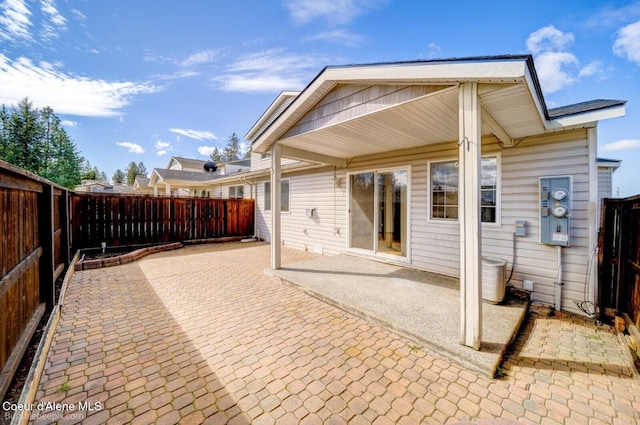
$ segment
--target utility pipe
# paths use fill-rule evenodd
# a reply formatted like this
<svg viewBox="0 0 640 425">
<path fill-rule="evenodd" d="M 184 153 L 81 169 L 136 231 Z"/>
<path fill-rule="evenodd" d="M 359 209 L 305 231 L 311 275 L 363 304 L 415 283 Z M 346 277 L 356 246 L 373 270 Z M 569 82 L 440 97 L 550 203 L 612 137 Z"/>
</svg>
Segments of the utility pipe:
<svg viewBox="0 0 640 425">
<path fill-rule="evenodd" d="M 563 287 L 562 278 L 562 248 L 559 244 L 557 247 L 556 245 L 557 253 L 557 260 L 558 264 L 557 271 L 556 287 L 555 302 L 555 311 L 561 311 L 562 293 L 562 285 Z"/>
</svg>

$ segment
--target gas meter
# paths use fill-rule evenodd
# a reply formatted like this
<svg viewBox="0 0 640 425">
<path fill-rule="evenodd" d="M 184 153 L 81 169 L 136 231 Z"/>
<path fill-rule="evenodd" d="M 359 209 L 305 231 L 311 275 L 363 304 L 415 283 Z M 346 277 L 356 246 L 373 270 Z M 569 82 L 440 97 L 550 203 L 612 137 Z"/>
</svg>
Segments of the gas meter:
<svg viewBox="0 0 640 425">
<path fill-rule="evenodd" d="M 540 198 L 540 243 L 557 246 L 569 246 L 570 242 L 570 216 L 572 185 L 572 176 L 560 176 L 558 177 L 546 177 L 540 178 L 539 188 Z"/>
</svg>

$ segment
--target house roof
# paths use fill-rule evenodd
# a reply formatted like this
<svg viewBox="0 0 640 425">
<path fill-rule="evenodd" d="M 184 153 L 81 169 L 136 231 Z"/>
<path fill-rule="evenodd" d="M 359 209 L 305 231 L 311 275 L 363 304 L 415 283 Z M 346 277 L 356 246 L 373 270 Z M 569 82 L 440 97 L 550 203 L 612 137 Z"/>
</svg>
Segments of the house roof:
<svg viewBox="0 0 640 425">
<path fill-rule="evenodd" d="M 515 139 L 556 131 L 595 126 L 598 120 L 624 115 L 624 101 L 612 100 L 599 100 L 548 110 L 540 86 L 531 55 L 504 55 L 325 67 L 298 95 L 286 97 L 281 94 L 247 135 L 255 152 L 266 153 L 276 141 L 283 149 L 282 155 L 291 158 L 307 160 L 314 157 L 326 163 L 340 164 L 352 157 L 410 148 L 459 139 L 459 86 L 465 83 L 477 83 L 482 119 L 482 136 L 494 135 L 504 145 L 513 145 Z M 387 89 L 382 98 L 375 98 L 372 89 L 368 99 L 363 101 L 353 96 L 346 100 L 339 97 L 344 87 L 362 88 L 360 94 L 371 88 Z M 274 117 L 276 111 L 285 104 L 285 99 L 289 103 Z"/>
<path fill-rule="evenodd" d="M 620 160 L 602 158 L 598 157 L 596 163 L 597 161 L 597 165 L 603 167 L 607 167 L 616 169 L 620 166 L 622 161 Z"/>
<path fill-rule="evenodd" d="M 145 187 L 149 185 L 150 178 L 143 176 L 136 176 L 134 181 L 134 185 L 137 185 L 137 187 Z"/>
<path fill-rule="evenodd" d="M 208 182 L 216 179 L 218 175 L 214 173 L 199 172 L 178 170 L 166 169 L 154 169 L 154 173 L 158 175 L 163 181 L 172 180 L 186 181 L 199 182 Z"/>
<path fill-rule="evenodd" d="M 179 163 L 184 167 L 195 168 L 199 168 L 203 169 L 204 164 L 208 161 L 189 158 L 172 156 L 167 166 L 168 169 L 174 161 Z"/>
<path fill-rule="evenodd" d="M 593 100 L 551 109 L 548 110 L 548 116 L 552 119 L 599 110 L 602 109 L 606 109 L 611 107 L 625 105 L 627 101 L 619 100 L 611 100 L 600 99 L 596 100 Z"/>
<path fill-rule="evenodd" d="M 293 101 L 301 92 L 295 91 L 282 91 L 276 98 L 258 120 L 245 135 L 246 140 L 252 141 L 264 131 Z"/>
</svg>

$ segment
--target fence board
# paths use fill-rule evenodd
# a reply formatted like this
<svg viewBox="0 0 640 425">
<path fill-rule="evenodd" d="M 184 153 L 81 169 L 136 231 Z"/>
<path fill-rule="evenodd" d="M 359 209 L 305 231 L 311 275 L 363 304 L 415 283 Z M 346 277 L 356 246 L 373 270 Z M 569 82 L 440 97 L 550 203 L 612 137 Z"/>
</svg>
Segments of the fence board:
<svg viewBox="0 0 640 425">
<path fill-rule="evenodd" d="M 15 360 L 21 358 L 29 338 L 29 326 L 38 321 L 44 307 L 41 303 L 47 291 L 53 291 L 56 272 L 64 269 L 68 264 L 68 216 L 67 203 L 68 191 L 31 173 L 0 160 L 0 245 L 0 397 L 3 396 L 17 367 Z M 52 309 L 55 301 L 52 295 L 45 308 Z M 50 223 L 43 228 L 42 223 Z"/>
<path fill-rule="evenodd" d="M 196 240 L 235 236 L 248 236 L 254 234 L 254 201 L 245 199 L 229 200 L 201 198 L 181 198 L 142 196 L 130 196 L 93 193 L 89 194 L 75 194 L 70 197 L 71 201 L 73 245 L 75 249 L 100 247 L 102 242 L 106 242 L 108 246 L 116 246 Z M 79 239 L 76 235 L 83 235 Z"/>
</svg>

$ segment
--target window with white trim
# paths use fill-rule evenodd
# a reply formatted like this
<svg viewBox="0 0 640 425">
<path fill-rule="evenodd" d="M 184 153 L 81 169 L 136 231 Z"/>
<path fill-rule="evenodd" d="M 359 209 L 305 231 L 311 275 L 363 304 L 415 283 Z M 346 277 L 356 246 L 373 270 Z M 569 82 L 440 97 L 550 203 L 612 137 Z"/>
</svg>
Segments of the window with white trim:
<svg viewBox="0 0 640 425">
<path fill-rule="evenodd" d="M 289 180 L 287 179 L 285 180 L 281 180 L 281 212 L 289 212 Z M 271 211 L 271 199 L 270 182 L 264 182 L 264 211 Z"/>
<path fill-rule="evenodd" d="M 436 220 L 449 220 L 454 221 L 458 220 L 458 187 L 459 177 L 457 161 L 430 163 L 431 193 L 431 207 L 430 218 Z M 486 223 L 498 223 L 498 158 L 494 156 L 481 159 L 481 222 Z"/>
<path fill-rule="evenodd" d="M 229 198 L 232 199 L 242 199 L 243 197 L 243 191 L 244 187 L 241 185 L 237 186 L 233 186 L 229 187 Z"/>
</svg>

